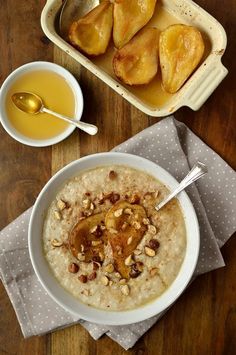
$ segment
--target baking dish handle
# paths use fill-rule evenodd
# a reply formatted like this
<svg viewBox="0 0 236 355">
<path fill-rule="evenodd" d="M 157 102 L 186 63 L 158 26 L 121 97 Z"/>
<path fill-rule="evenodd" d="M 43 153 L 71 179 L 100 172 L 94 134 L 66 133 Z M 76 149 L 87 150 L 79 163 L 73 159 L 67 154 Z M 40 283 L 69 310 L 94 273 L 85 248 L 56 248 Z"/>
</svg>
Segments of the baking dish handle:
<svg viewBox="0 0 236 355">
<path fill-rule="evenodd" d="M 184 100 L 184 105 L 189 107 L 193 110 L 198 110 L 205 102 L 220 83 L 224 79 L 228 72 L 228 71 L 221 62 L 220 58 L 219 58 L 210 63 L 206 62 L 204 66 L 201 74 L 199 78 L 190 89 L 186 93 L 186 97 L 182 99 Z"/>
</svg>

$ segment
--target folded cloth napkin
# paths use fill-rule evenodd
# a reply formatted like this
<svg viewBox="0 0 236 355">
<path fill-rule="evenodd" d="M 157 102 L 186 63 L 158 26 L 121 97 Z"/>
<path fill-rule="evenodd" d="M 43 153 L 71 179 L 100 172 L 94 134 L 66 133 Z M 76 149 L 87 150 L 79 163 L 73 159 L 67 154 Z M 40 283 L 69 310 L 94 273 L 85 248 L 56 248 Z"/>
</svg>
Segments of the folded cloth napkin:
<svg viewBox="0 0 236 355">
<path fill-rule="evenodd" d="M 187 190 L 196 210 L 200 226 L 201 241 L 200 254 L 195 272 L 195 276 L 224 266 L 224 262 L 221 254 L 220 249 L 236 229 L 236 194 L 235 187 L 236 173 L 213 151 L 195 135 L 182 123 L 176 121 L 173 117 L 169 117 L 143 131 L 114 149 L 114 151 L 132 153 L 146 158 L 158 164 L 167 170 L 180 181 L 192 167 L 197 160 L 204 162 L 208 166 L 209 172 L 206 176 L 190 186 Z M 132 347 L 139 338 L 159 319 L 161 314 L 142 322 L 127 326 L 102 326 L 84 321 L 67 312 L 54 302 L 44 290 L 38 280 L 32 268 L 29 256 L 27 242 L 27 231 L 31 210 L 29 209 L 4 229 L 0 232 L 0 276 L 15 310 L 24 336 L 38 335 L 79 322 L 89 331 L 93 338 L 97 339 L 105 333 L 126 349 Z"/>
</svg>

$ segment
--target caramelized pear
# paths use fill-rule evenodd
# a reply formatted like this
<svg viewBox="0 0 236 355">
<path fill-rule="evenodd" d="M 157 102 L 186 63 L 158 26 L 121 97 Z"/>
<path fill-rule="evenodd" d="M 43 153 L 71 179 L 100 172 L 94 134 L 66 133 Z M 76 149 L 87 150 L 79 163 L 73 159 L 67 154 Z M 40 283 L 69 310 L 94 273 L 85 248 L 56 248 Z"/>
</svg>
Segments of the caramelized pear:
<svg viewBox="0 0 236 355">
<path fill-rule="evenodd" d="M 110 3 L 110 1 L 104 1 L 83 17 L 77 21 L 73 22 L 69 30 L 69 40 L 72 45 L 81 50 L 85 53 L 89 55 L 99 55 L 105 53 L 111 36 L 113 21 L 113 4 Z"/>
<path fill-rule="evenodd" d="M 117 51 L 113 59 L 113 67 L 115 74 L 120 80 L 129 85 L 135 85 L 146 84 L 150 82 L 157 73 L 158 67 L 158 53 L 159 31 L 154 28 L 148 28 L 144 29 L 139 33 L 128 43 L 124 47 Z"/>
<path fill-rule="evenodd" d="M 105 224 L 108 231 L 107 234 L 108 240 L 111 246 L 113 254 L 115 269 L 121 274 L 123 278 L 129 278 L 131 271 L 131 259 L 129 264 L 126 259 L 131 256 L 133 251 L 135 250 L 137 246 L 140 242 L 145 232 L 146 232 L 147 226 L 143 224 L 143 219 L 147 217 L 145 209 L 141 206 L 136 204 L 131 204 L 126 201 L 118 201 L 107 213 L 105 219 Z"/>
<path fill-rule="evenodd" d="M 114 0 L 114 15 L 113 38 L 116 48 L 120 48 L 130 41 L 131 38 L 150 20 L 153 15 L 156 3 L 156 0 Z"/>
<path fill-rule="evenodd" d="M 165 90 L 170 93 L 174 93 L 180 89 L 180 88 L 198 65 L 204 53 L 204 43 L 201 34 L 197 28 L 181 24 L 180 24 L 170 26 L 160 34 L 159 51 L 160 61 L 162 76 L 162 83 Z"/>
<path fill-rule="evenodd" d="M 69 235 L 69 246 L 70 250 L 74 257 L 75 257 L 82 261 L 88 262 L 92 261 L 94 257 L 98 258 L 100 254 L 104 255 L 104 243 L 106 244 L 107 239 L 105 230 L 100 227 L 104 225 L 105 217 L 106 213 L 98 213 L 80 221 L 73 227 Z"/>
</svg>

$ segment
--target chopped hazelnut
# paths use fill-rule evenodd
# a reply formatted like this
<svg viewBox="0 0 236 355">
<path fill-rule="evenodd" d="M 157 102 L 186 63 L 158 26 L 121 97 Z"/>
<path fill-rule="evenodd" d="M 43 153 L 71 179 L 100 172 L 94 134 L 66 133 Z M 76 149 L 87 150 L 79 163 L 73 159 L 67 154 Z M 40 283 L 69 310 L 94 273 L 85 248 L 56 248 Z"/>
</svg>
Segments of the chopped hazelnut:
<svg viewBox="0 0 236 355">
<path fill-rule="evenodd" d="M 114 216 L 116 217 L 120 217 L 122 215 L 123 211 L 123 209 L 121 208 L 119 209 L 118 209 L 114 212 Z"/>
<path fill-rule="evenodd" d="M 126 296 L 128 296 L 130 292 L 129 286 L 127 285 L 123 285 L 121 288 L 122 295 L 123 294 Z"/>
<path fill-rule="evenodd" d="M 86 290 L 83 290 L 83 294 L 86 296 L 89 296 L 90 295 L 90 291 L 88 289 L 84 289 Z"/>
<path fill-rule="evenodd" d="M 124 211 L 125 214 L 132 215 L 133 213 L 131 209 L 130 208 L 126 208 Z"/>
<path fill-rule="evenodd" d="M 147 218 L 143 218 L 143 221 L 142 221 L 144 225 L 149 225 L 150 223 L 149 219 Z"/>
<path fill-rule="evenodd" d="M 68 270 L 70 273 L 77 273 L 79 270 L 79 265 L 75 263 L 71 263 L 70 265 L 69 263 Z"/>
<path fill-rule="evenodd" d="M 63 210 L 66 208 L 66 204 L 63 200 L 59 199 L 57 202 L 57 206 L 61 212 Z"/>
<path fill-rule="evenodd" d="M 81 253 L 78 253 L 77 255 L 77 259 L 80 261 L 84 261 L 85 259 L 85 255 Z"/>
<path fill-rule="evenodd" d="M 107 276 L 102 276 L 101 279 L 101 283 L 105 286 L 107 286 L 109 282 L 109 280 Z"/>
<path fill-rule="evenodd" d="M 61 220 L 61 215 L 59 211 L 54 211 L 54 216 L 57 220 Z"/>
<path fill-rule="evenodd" d="M 121 279 L 119 282 L 120 285 L 125 285 L 127 281 L 126 279 Z"/>
<path fill-rule="evenodd" d="M 109 264 L 104 267 L 104 271 L 110 273 L 112 273 L 114 270 L 114 265 L 110 263 L 111 264 Z"/>
<path fill-rule="evenodd" d="M 53 239 L 51 242 L 52 246 L 57 247 L 61 247 L 63 244 L 63 242 L 58 240 L 59 239 Z"/>
<path fill-rule="evenodd" d="M 155 254 L 155 250 L 152 249 L 146 246 L 145 245 L 144 251 L 145 249 L 145 253 L 147 256 L 154 257 L 156 253 Z"/>
<path fill-rule="evenodd" d="M 88 210 L 84 211 L 85 218 L 86 217 L 88 217 L 92 215 L 92 211 L 91 210 Z"/>
<path fill-rule="evenodd" d="M 129 255 L 125 260 L 125 265 L 128 266 L 133 264 L 132 255 Z"/>
<path fill-rule="evenodd" d="M 148 225 L 148 232 L 153 235 L 155 235 L 157 232 L 156 227 L 153 225 Z"/>
<path fill-rule="evenodd" d="M 82 204 L 85 209 L 89 209 L 90 207 L 91 201 L 88 199 L 84 199 L 82 202 Z"/>
<path fill-rule="evenodd" d="M 99 257 L 101 262 L 103 262 L 105 258 L 104 254 L 100 252 L 99 253 Z"/>
</svg>

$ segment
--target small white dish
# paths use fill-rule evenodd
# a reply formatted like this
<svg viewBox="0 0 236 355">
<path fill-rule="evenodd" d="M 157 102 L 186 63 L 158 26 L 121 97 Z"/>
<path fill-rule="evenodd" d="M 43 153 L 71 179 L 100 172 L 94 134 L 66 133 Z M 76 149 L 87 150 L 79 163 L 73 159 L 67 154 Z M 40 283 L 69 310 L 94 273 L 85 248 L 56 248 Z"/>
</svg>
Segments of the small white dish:
<svg viewBox="0 0 236 355">
<path fill-rule="evenodd" d="M 69 71 L 57 64 L 51 62 L 38 61 L 34 62 L 31 62 L 19 67 L 12 72 L 4 81 L 0 90 L 0 120 L 2 125 L 9 135 L 19 142 L 30 146 L 39 147 L 43 147 L 52 145 L 57 143 L 63 140 L 69 136 L 73 132 L 76 127 L 70 124 L 63 132 L 58 135 L 48 139 L 32 139 L 22 134 L 16 130 L 9 120 L 7 114 L 5 107 L 5 103 L 7 94 L 10 88 L 13 84 L 15 80 L 19 78 L 20 76 L 30 72 L 43 70 L 46 71 L 50 71 L 54 72 L 64 78 L 71 88 L 74 94 L 75 100 L 75 111 L 74 115 L 76 120 L 80 120 L 82 115 L 83 109 L 83 97 L 81 89 L 78 83 L 74 77 Z"/>
<path fill-rule="evenodd" d="M 121 325 L 135 323 L 149 318 L 160 313 L 169 307 L 181 294 L 189 283 L 195 269 L 198 258 L 200 242 L 199 227 L 195 211 L 189 198 L 184 191 L 179 194 L 177 198 L 182 208 L 186 226 L 187 241 L 186 254 L 183 263 L 175 280 L 165 292 L 159 297 L 153 301 L 133 310 L 116 312 L 100 310 L 82 303 L 62 287 L 52 273 L 44 255 L 43 248 L 42 232 L 45 216 L 49 207 L 57 192 L 65 183 L 69 179 L 83 171 L 100 166 L 119 164 L 129 166 L 146 172 L 150 174 L 166 185 L 171 191 L 178 186 L 178 182 L 164 169 L 150 161 L 141 157 L 129 154 L 119 153 L 111 153 L 100 153 L 84 157 L 69 164 L 54 175 L 44 187 L 38 197 L 33 208 L 29 224 L 28 241 L 30 257 L 35 272 L 42 285 L 50 296 L 64 309 L 81 318 L 95 323 L 113 325 Z"/>
</svg>

